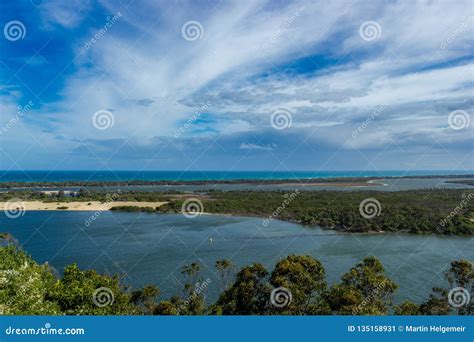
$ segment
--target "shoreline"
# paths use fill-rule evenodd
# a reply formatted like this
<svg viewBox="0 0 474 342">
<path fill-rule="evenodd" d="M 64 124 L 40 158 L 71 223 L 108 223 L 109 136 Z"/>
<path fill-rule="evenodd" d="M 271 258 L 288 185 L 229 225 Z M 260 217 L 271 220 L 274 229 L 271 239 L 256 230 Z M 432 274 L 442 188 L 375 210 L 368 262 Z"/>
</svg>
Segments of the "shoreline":
<svg viewBox="0 0 474 342">
<path fill-rule="evenodd" d="M 25 211 L 100 211 L 111 210 L 113 207 L 122 206 L 149 207 L 156 208 L 168 202 L 140 202 L 134 201 L 112 202 L 88 201 L 81 202 L 77 201 L 67 202 L 52 202 L 30 201 L 18 201 L 16 202 L 0 202 L 0 210 L 7 211 L 14 211 L 18 210 Z"/>
<path fill-rule="evenodd" d="M 199 180 L 141 180 L 119 181 L 57 181 L 35 182 L 13 181 L 0 181 L 0 188 L 13 190 L 35 188 L 85 187 L 129 186 L 168 186 L 191 185 L 235 184 L 239 184 L 278 185 L 283 186 L 287 185 L 314 186 L 326 186 L 330 185 L 335 186 L 363 186 L 386 185 L 374 183 L 379 180 L 390 179 L 431 179 L 435 178 L 446 179 L 474 179 L 474 173 L 470 174 L 435 175 L 415 176 L 370 176 L 348 177 L 342 176 L 338 177 L 318 178 L 293 178 L 271 179 L 231 179 Z"/>
</svg>

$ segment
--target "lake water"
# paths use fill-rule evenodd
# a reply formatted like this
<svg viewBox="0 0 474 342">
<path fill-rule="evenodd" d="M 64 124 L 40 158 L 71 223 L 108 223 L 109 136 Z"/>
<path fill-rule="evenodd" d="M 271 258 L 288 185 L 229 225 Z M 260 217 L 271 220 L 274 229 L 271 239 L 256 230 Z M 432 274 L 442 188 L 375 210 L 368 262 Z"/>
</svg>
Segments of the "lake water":
<svg viewBox="0 0 474 342">
<path fill-rule="evenodd" d="M 124 281 L 133 286 L 142 286 L 149 283 L 158 284 L 165 298 L 181 292 L 183 279 L 180 273 L 181 266 L 194 262 L 201 262 L 204 278 L 210 277 L 209 298 L 215 299 L 219 290 L 218 279 L 213 266 L 217 259 L 230 259 L 239 267 L 258 261 L 271 270 L 276 261 L 290 254 L 309 254 L 322 262 L 326 270 L 328 282 L 332 283 L 367 255 L 375 255 L 382 261 L 390 278 L 400 285 L 396 295 L 396 302 L 408 299 L 418 302 L 426 299 L 431 287 L 444 284 L 442 272 L 448 268 L 451 260 L 463 258 L 474 260 L 474 238 L 465 237 L 423 236 L 400 234 L 380 234 L 368 235 L 342 234 L 316 227 L 308 227 L 281 221 L 272 221 L 266 228 L 262 224 L 262 219 L 208 215 L 190 219 L 180 215 L 102 212 L 91 225 L 85 226 L 86 221 L 94 212 L 31 211 L 16 219 L 9 219 L 3 213 L 0 217 L 0 230 L 12 233 L 19 241 L 24 249 L 39 262 L 48 262 L 59 271 L 68 264 L 75 262 L 82 268 L 92 268 L 105 273 L 120 273 L 125 275 Z"/>
</svg>

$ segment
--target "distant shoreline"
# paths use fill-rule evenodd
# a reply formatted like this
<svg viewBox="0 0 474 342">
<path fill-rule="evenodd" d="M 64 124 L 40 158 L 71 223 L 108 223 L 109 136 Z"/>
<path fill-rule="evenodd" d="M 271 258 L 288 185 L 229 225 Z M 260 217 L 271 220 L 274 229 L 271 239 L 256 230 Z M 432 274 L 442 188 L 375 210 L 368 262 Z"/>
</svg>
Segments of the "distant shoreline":
<svg viewBox="0 0 474 342">
<path fill-rule="evenodd" d="M 417 176 L 413 175 L 403 176 L 382 176 L 350 177 L 342 176 L 338 177 L 322 178 L 296 178 L 274 179 L 251 179 L 189 180 L 141 180 L 119 181 L 56 181 L 34 182 L 18 181 L 20 182 L 0 181 L 0 188 L 7 189 L 50 188 L 73 187 L 96 187 L 119 186 L 165 186 L 188 185 L 232 184 L 247 184 L 270 185 L 281 185 L 322 186 L 326 185 L 339 186 L 364 186 L 385 185 L 376 183 L 377 180 L 390 179 L 429 179 L 438 178 L 447 179 L 458 178 L 469 179 L 474 178 L 474 174 L 454 174 L 450 175 L 433 175 Z"/>
</svg>

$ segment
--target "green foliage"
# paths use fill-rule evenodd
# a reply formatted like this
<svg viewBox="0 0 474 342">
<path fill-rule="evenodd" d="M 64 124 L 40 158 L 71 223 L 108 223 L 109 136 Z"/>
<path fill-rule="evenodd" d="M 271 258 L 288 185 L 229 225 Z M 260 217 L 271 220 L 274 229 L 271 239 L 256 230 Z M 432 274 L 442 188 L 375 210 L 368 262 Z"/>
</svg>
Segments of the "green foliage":
<svg viewBox="0 0 474 342">
<path fill-rule="evenodd" d="M 47 298 L 52 301 L 57 302 L 61 309 L 65 314 L 86 315 L 131 314 L 136 313 L 136 309 L 130 300 L 130 295 L 126 293 L 124 289 L 121 285 L 117 276 L 111 277 L 101 275 L 92 270 L 81 271 L 75 263 L 65 268 L 63 277 L 56 282 L 47 293 Z M 109 303 L 101 307 L 94 303 L 94 297 L 99 304 Z M 105 288 L 106 290 L 95 293 L 101 288 Z M 99 297 L 102 295 L 106 297 Z"/>
<path fill-rule="evenodd" d="M 398 315 L 419 315 L 421 314 L 419 306 L 409 301 L 406 301 L 399 305 L 400 306 L 395 307 L 395 314 Z"/>
<path fill-rule="evenodd" d="M 204 210 L 210 213 L 227 214 L 243 216 L 255 216 L 268 218 L 284 203 L 288 203 L 277 215 L 277 219 L 313 225 L 349 232 L 403 232 L 420 234 L 427 233 L 466 235 L 474 235 L 474 223 L 471 219 L 474 208 L 474 201 L 469 202 L 457 211 L 449 220 L 445 220 L 465 198 L 466 190 L 411 190 L 394 192 L 370 191 L 301 191 L 289 201 L 287 192 L 277 191 L 209 191 L 210 198 L 202 198 Z M 381 204 L 381 211 L 379 215 L 369 219 L 362 217 L 359 208 L 360 203 L 366 198 L 376 198 Z M 161 212 L 179 212 L 184 199 L 172 199 L 166 204 L 156 209 Z"/>
<path fill-rule="evenodd" d="M 268 280 L 269 273 L 263 265 L 257 263 L 249 266 L 244 267 L 237 273 L 235 282 L 231 287 L 223 292 L 217 301 L 216 306 L 213 310 L 221 312 L 225 315 L 248 315 L 263 314 L 266 312 L 271 289 Z"/>
<path fill-rule="evenodd" d="M 392 304 L 391 298 L 398 286 L 384 275 L 384 268 L 380 261 L 374 257 L 367 257 L 360 263 L 359 263 L 347 273 L 343 275 L 341 283 L 333 287 L 329 292 L 327 296 L 327 300 L 332 310 L 341 314 L 372 315 L 383 315 L 387 314 Z"/>
<path fill-rule="evenodd" d="M 56 303 L 47 299 L 47 291 L 51 287 L 55 280 L 48 265 L 39 265 L 24 253 L 18 252 L 16 246 L 9 245 L 4 247 L 0 247 L 0 313 L 7 315 L 53 315 L 60 314 L 60 309 Z"/>
<path fill-rule="evenodd" d="M 183 266 L 184 290 L 182 295 L 176 295 L 167 300 L 158 301 L 159 289 L 152 285 L 131 291 L 122 285 L 119 277 L 102 275 L 92 270 L 80 270 L 76 264 L 67 266 L 62 277 L 56 278 L 49 264 L 39 265 L 11 242 L 12 238 L 7 234 L 0 234 L 0 238 L 7 239 L 0 247 L 0 313 L 7 315 L 138 315 L 143 314 L 166 315 L 201 315 L 206 314 L 229 315 L 270 315 L 274 314 L 323 315 L 385 315 L 393 313 L 400 315 L 445 315 L 449 314 L 474 315 L 472 302 L 460 307 L 453 307 L 448 300 L 450 290 L 458 286 L 470 290 L 474 280 L 473 264 L 467 260 L 455 260 L 444 274 L 449 288 L 436 287 L 426 302 L 418 305 L 408 301 L 396 307 L 392 306 L 392 297 L 397 287 L 384 273 L 383 265 L 376 257 L 366 257 L 341 277 L 340 282 L 328 287 L 325 278 L 325 271 L 321 263 L 312 257 L 291 255 L 279 261 L 271 273 L 260 263 L 242 267 L 231 282 L 233 266 L 229 260 L 218 260 L 215 267 L 220 274 L 223 290 L 216 303 L 207 307 L 205 301 L 205 291 L 210 280 L 202 281 L 200 274 L 201 266 L 196 263 Z M 291 301 L 280 307 L 271 302 L 272 289 L 283 288 L 291 293 Z"/>
<path fill-rule="evenodd" d="M 460 261 L 451 261 L 451 266 L 445 273 L 445 277 L 450 285 L 448 289 L 439 287 L 435 287 L 427 302 L 422 304 L 419 309 L 422 314 L 429 315 L 447 315 L 453 313 L 459 315 L 474 315 L 474 307 L 472 298 L 466 298 L 471 300 L 465 305 L 455 307 L 449 303 L 449 295 L 451 290 L 458 288 L 464 288 L 470 295 L 473 293 L 474 279 L 474 269 L 472 263 L 467 260 L 461 259 Z M 452 299 L 456 304 L 456 299 L 454 294 L 452 294 Z M 455 294 L 458 291 L 454 291 Z"/>
<path fill-rule="evenodd" d="M 326 288 L 325 271 L 321 263 L 310 256 L 299 256 L 291 255 L 286 258 L 279 261 L 276 265 L 270 277 L 270 283 L 274 288 L 281 287 L 287 288 L 292 293 L 292 300 L 288 306 L 276 311 L 280 314 L 284 311 L 294 314 L 306 312 L 311 306 L 314 310 L 323 307 L 322 297 Z"/>
</svg>

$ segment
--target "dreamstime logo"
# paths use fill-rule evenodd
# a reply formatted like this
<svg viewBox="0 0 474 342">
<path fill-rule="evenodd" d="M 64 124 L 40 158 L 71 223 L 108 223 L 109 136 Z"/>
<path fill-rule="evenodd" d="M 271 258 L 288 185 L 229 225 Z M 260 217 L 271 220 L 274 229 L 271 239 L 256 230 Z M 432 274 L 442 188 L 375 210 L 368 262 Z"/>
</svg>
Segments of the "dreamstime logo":
<svg viewBox="0 0 474 342">
<path fill-rule="evenodd" d="M 16 41 L 22 39 L 26 36 L 26 29 L 23 23 L 19 21 L 15 20 L 7 23 L 4 27 L 4 35 L 7 40 L 12 41 Z"/>
<path fill-rule="evenodd" d="M 185 124 L 180 127 L 179 129 L 174 132 L 174 138 L 179 138 L 186 130 L 190 128 L 193 123 L 203 114 L 208 110 L 211 104 L 208 100 L 205 104 L 200 107 L 195 111 L 193 116 L 187 120 Z"/>
<path fill-rule="evenodd" d="M 110 28 L 122 17 L 122 13 L 119 11 L 112 17 L 108 16 L 106 19 L 106 22 L 100 30 L 96 32 L 94 36 L 87 42 L 84 45 L 84 46 L 86 50 L 90 48 L 105 35 Z"/>
<path fill-rule="evenodd" d="M 100 209 L 94 212 L 94 214 L 87 218 L 84 223 L 85 226 L 88 227 L 99 217 L 104 210 L 107 210 L 107 205 L 117 200 L 118 199 L 120 194 L 122 194 L 120 188 L 117 192 L 112 194 L 113 195 L 107 194 L 106 196 L 106 200 L 104 204 L 103 202 L 104 208 L 105 209 Z"/>
<path fill-rule="evenodd" d="M 462 199 L 459 203 L 445 218 L 440 221 L 440 225 L 443 227 L 457 215 L 468 207 L 469 202 L 474 198 L 474 193 L 468 193 L 467 196 L 464 192 L 461 197 L 462 197 Z"/>
<path fill-rule="evenodd" d="M 362 39 L 366 41 L 373 41 L 378 39 L 381 37 L 381 33 L 382 31 L 380 26 L 377 22 L 373 21 L 367 21 L 363 23 L 362 23 L 360 27 L 359 28 L 359 34 Z"/>
<path fill-rule="evenodd" d="M 382 209 L 380 203 L 377 199 L 373 198 L 367 198 L 362 201 L 359 206 L 359 211 L 361 215 L 365 218 L 370 219 L 380 215 Z"/>
<path fill-rule="evenodd" d="M 29 101 L 26 105 L 17 107 L 17 111 L 16 115 L 5 124 L 0 130 L 0 135 L 6 134 L 8 130 L 9 130 L 16 125 L 16 124 L 26 113 L 30 111 L 33 106 L 33 102 Z"/>
<path fill-rule="evenodd" d="M 207 278 L 206 280 L 201 283 L 197 282 L 195 285 L 194 289 L 190 296 L 176 309 L 178 316 L 187 307 L 188 307 L 190 303 L 196 299 L 199 295 L 205 291 L 212 282 L 210 278 Z"/>
<path fill-rule="evenodd" d="M 451 289 L 448 294 L 448 301 L 451 306 L 455 308 L 458 308 L 467 305 L 470 301 L 470 294 L 468 290 L 462 287 L 456 287 L 452 289 Z"/>
<path fill-rule="evenodd" d="M 5 215 L 10 218 L 14 219 L 24 215 L 25 214 L 26 206 L 24 202 L 15 199 L 11 199 L 5 203 L 4 210 Z"/>
<path fill-rule="evenodd" d="M 187 21 L 182 27 L 181 31 L 182 35 L 183 38 L 188 41 L 194 41 L 202 38 L 204 34 L 204 30 L 202 24 L 197 21 Z"/>
<path fill-rule="evenodd" d="M 203 213 L 204 209 L 203 203 L 198 199 L 196 198 L 189 198 L 184 201 L 181 208 L 181 211 L 184 216 L 188 218 L 194 218 L 201 215 Z"/>
<path fill-rule="evenodd" d="M 94 292 L 92 296 L 92 300 L 95 305 L 99 307 L 105 307 L 113 304 L 114 300 L 114 296 L 113 292 L 110 288 L 104 287 L 98 287 Z"/>
<path fill-rule="evenodd" d="M 267 49 L 281 37 L 296 20 L 301 14 L 301 12 L 304 8 L 305 7 L 301 7 L 298 11 L 296 11 L 293 15 L 286 19 L 284 21 L 280 26 L 274 33 L 271 38 L 265 41 L 262 45 L 263 49 Z"/>
<path fill-rule="evenodd" d="M 114 124 L 114 116 L 112 112 L 105 110 L 100 110 L 96 112 L 95 112 L 92 119 L 93 124 L 95 128 L 101 130 L 105 130 L 112 127 Z"/>
<path fill-rule="evenodd" d="M 357 129 L 352 132 L 352 137 L 355 138 L 363 132 L 379 115 L 383 113 L 383 112 L 389 104 L 387 102 L 377 107 L 376 107 L 371 116 L 364 121 Z"/>
<path fill-rule="evenodd" d="M 451 112 L 448 117 L 448 123 L 451 129 L 456 130 L 460 130 L 466 128 L 470 125 L 470 117 L 468 113 L 466 111 L 462 110 L 456 110 L 452 112 Z"/>
<path fill-rule="evenodd" d="M 474 16 L 472 15 L 467 17 L 466 17 L 456 29 L 450 33 L 450 35 L 444 40 L 440 43 L 440 47 L 443 51 L 444 50 L 450 45 L 450 43 L 454 41 L 462 32 L 470 27 L 470 22 L 474 21 Z"/>
<path fill-rule="evenodd" d="M 286 209 L 289 204 L 300 194 L 299 190 L 296 190 L 290 194 L 284 194 L 284 199 L 279 207 L 267 218 L 262 221 L 262 225 L 266 227 L 269 223 L 277 217 L 278 217 L 281 212 Z"/>
<path fill-rule="evenodd" d="M 276 110 L 271 114 L 270 121 L 271 125 L 274 129 L 281 130 L 291 127 L 292 123 L 292 114 L 289 110 L 282 108 Z"/>
<path fill-rule="evenodd" d="M 279 288 L 274 288 L 271 293 L 270 298 L 271 304 L 276 307 L 281 308 L 286 306 L 290 304 L 292 300 L 292 294 L 290 290 L 284 287 L 277 287 Z"/>
<path fill-rule="evenodd" d="M 357 306 L 352 310 L 352 315 L 359 315 L 361 310 L 375 298 L 379 293 L 379 292 L 383 291 L 386 285 L 386 281 L 381 281 L 376 287 L 367 297 L 365 297 L 363 301 Z"/>
</svg>

